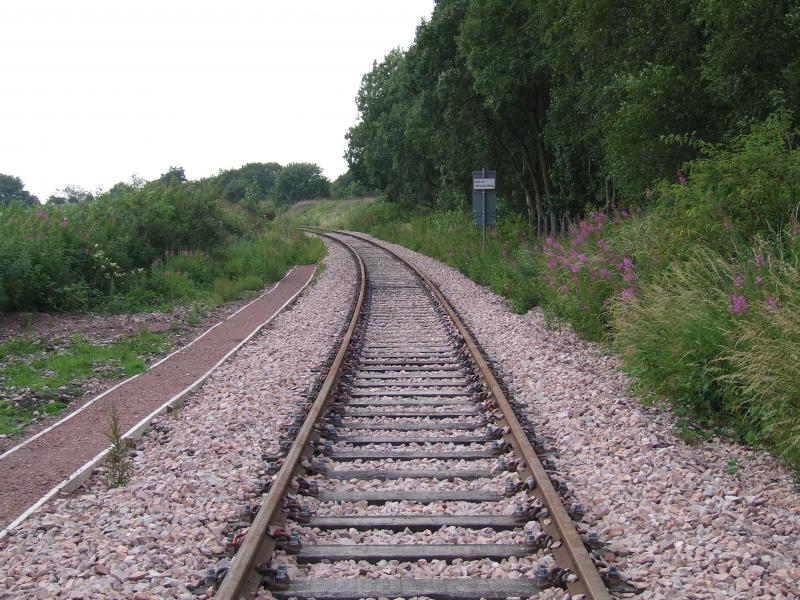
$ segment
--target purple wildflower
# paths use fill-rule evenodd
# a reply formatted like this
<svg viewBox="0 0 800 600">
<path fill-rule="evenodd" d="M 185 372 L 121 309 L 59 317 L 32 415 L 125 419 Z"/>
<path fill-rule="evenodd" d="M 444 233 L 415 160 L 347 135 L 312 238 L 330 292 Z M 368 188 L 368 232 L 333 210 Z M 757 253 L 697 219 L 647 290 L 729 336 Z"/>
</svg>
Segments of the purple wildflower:
<svg viewBox="0 0 800 600">
<path fill-rule="evenodd" d="M 749 307 L 744 296 L 735 294 L 730 296 L 730 305 L 729 310 L 732 315 L 737 316 L 743 316 L 749 313 Z"/>
<path fill-rule="evenodd" d="M 635 293 L 633 287 L 629 287 L 622 290 L 621 295 L 622 299 L 626 300 L 630 300 L 634 298 L 635 297 Z"/>
<path fill-rule="evenodd" d="M 583 254 L 579 254 L 577 257 L 578 262 L 580 263 L 584 263 L 587 261 L 587 257 Z"/>
<path fill-rule="evenodd" d="M 633 263 L 631 257 L 627 256 L 621 262 L 616 265 L 620 271 L 631 271 L 633 268 Z"/>
<path fill-rule="evenodd" d="M 579 273 L 581 269 L 580 264 L 575 264 L 571 266 L 571 271 L 575 274 Z"/>
<path fill-rule="evenodd" d="M 551 270 L 555 270 L 558 265 L 558 261 L 554 259 L 550 259 L 547 263 L 547 267 Z"/>
<path fill-rule="evenodd" d="M 759 269 L 763 268 L 766 264 L 766 261 L 762 253 L 756 253 L 755 258 L 756 265 Z"/>
<path fill-rule="evenodd" d="M 556 250 L 561 248 L 561 245 L 551 237 L 547 237 L 545 241 L 545 245 L 550 248 L 556 249 Z"/>
<path fill-rule="evenodd" d="M 610 277 L 610 272 L 608 269 L 604 268 L 600 270 L 600 276 L 605 279 L 609 279 Z"/>
<path fill-rule="evenodd" d="M 597 241 L 597 245 L 603 253 L 604 252 L 608 252 L 609 248 L 608 243 L 603 239 L 601 239 Z"/>
<path fill-rule="evenodd" d="M 768 296 L 766 300 L 766 303 L 769 308 L 774 313 L 777 309 L 777 304 L 776 299 L 772 296 Z"/>
<path fill-rule="evenodd" d="M 735 288 L 742 288 L 744 284 L 744 277 L 738 274 L 734 276 L 733 280 L 733 284 Z"/>
<path fill-rule="evenodd" d="M 680 173 L 678 177 L 679 184 L 684 187 L 687 183 L 687 179 L 683 173 Z"/>
<path fill-rule="evenodd" d="M 626 282 L 631 283 L 635 280 L 635 276 L 633 272 L 630 271 L 626 271 L 623 277 Z"/>
</svg>

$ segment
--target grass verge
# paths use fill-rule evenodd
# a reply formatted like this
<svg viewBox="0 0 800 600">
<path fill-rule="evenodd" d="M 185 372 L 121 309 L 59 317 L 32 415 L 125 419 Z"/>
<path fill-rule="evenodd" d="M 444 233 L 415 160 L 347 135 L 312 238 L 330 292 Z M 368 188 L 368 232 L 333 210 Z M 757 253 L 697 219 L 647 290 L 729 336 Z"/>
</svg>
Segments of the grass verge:
<svg viewBox="0 0 800 600">
<path fill-rule="evenodd" d="M 103 346 L 91 344 L 80 338 L 74 338 L 64 345 L 47 347 L 42 344 L 22 339 L 10 341 L 0 345 L 0 380 L 2 384 L 0 391 L 0 435 L 16 435 L 39 416 L 57 413 L 66 408 L 71 400 L 83 394 L 82 383 L 88 379 L 122 379 L 146 371 L 146 358 L 162 353 L 170 347 L 164 334 L 155 334 L 144 330 L 133 335 L 110 345 Z"/>
</svg>

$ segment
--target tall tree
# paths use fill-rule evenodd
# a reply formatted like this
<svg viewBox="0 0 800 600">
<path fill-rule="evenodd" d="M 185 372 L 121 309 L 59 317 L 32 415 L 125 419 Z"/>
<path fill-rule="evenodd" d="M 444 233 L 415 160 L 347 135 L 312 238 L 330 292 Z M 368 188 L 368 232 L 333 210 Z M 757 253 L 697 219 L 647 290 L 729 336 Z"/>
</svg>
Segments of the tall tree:
<svg viewBox="0 0 800 600">
<path fill-rule="evenodd" d="M 276 179 L 273 189 L 273 193 L 277 203 L 285 205 L 294 203 L 301 200 L 322 198 L 330 196 L 330 181 L 323 175 L 321 167 L 312 163 L 290 163 L 281 170 Z"/>
</svg>

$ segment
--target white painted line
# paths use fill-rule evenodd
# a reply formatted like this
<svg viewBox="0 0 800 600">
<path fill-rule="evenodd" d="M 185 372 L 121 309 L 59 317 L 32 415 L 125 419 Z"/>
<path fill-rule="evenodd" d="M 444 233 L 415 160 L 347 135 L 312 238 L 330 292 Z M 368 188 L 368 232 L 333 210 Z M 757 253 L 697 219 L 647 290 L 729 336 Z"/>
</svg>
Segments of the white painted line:
<svg viewBox="0 0 800 600">
<path fill-rule="evenodd" d="M 175 395 L 135 425 L 124 434 L 123 439 L 136 440 L 144 434 L 150 422 L 157 416 L 165 411 L 178 405 L 182 400 L 196 389 L 224 362 L 234 354 L 288 307 L 308 286 L 316 272 L 316 267 L 303 286 L 291 297 L 268 319 L 254 329 L 251 333 L 232 349 L 205 373 L 194 382 Z M 94 470 L 104 461 L 110 449 L 106 448 L 63 481 L 53 488 L 0 532 L 0 539 L 4 538 L 14 529 L 50 499 L 62 492 L 67 493 L 73 491 L 90 478 Z"/>
<path fill-rule="evenodd" d="M 139 373 L 120 382 L 96 396 L 71 413 L 62 418 L 29 438 L 9 449 L 0 455 L 0 461 L 13 453 L 26 446 L 88 408 L 95 403 L 113 391 L 155 368 L 176 354 L 185 350 L 198 341 L 224 322 L 225 321 L 219 321 L 187 344 L 164 357 L 148 367 L 146 371 Z M 229 319 L 266 295 L 276 288 L 296 267 L 292 267 L 284 276 L 280 281 L 272 285 L 269 289 L 254 300 L 242 307 L 232 314 L 228 316 L 225 320 Z"/>
</svg>

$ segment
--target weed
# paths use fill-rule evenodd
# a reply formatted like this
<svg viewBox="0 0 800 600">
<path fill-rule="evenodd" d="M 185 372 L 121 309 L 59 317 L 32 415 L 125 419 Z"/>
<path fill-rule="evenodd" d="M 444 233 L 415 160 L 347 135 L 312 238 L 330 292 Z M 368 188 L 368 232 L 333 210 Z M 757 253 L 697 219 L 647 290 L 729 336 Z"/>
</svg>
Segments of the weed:
<svg viewBox="0 0 800 600">
<path fill-rule="evenodd" d="M 202 322 L 208 312 L 205 304 L 201 302 L 193 302 L 190 307 L 185 320 L 188 325 L 195 326 Z"/>
<path fill-rule="evenodd" d="M 727 466 L 727 470 L 728 474 L 733 475 L 737 474 L 738 468 L 738 460 L 735 458 L 733 458 L 728 461 Z"/>
<path fill-rule="evenodd" d="M 78 337 L 74 337 L 67 346 L 54 350 L 46 350 L 43 346 L 23 339 L 10 341 L 0 345 L 0 359 L 3 363 L 0 373 L 5 390 L 12 392 L 27 389 L 25 403 L 13 402 L 4 399 L 0 400 L 0 434 L 11 435 L 19 433 L 23 427 L 41 414 L 55 414 L 67 407 L 71 399 L 82 394 L 79 383 L 88 378 L 121 379 L 147 370 L 145 358 L 159 354 L 167 349 L 169 345 L 164 335 L 152 333 L 141 328 L 136 334 L 109 346 L 93 345 Z"/>
<path fill-rule="evenodd" d="M 127 442 L 124 438 L 116 406 L 112 405 L 109 417 L 109 430 L 107 435 L 110 445 L 107 461 L 107 485 L 112 488 L 126 485 L 130 478 L 130 474 L 132 466 L 128 457 L 128 451 Z"/>
</svg>

